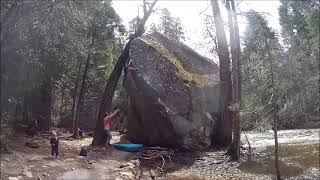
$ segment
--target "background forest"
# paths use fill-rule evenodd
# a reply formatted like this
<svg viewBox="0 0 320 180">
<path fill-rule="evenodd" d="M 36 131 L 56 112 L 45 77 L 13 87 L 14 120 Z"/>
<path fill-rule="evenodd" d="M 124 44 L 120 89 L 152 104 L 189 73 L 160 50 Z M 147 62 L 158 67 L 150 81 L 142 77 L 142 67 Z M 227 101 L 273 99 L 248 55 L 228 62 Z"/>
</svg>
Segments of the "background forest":
<svg viewBox="0 0 320 180">
<path fill-rule="evenodd" d="M 37 119 L 42 130 L 48 130 L 53 126 L 69 128 L 79 127 L 89 132 L 94 129 L 105 84 L 131 32 L 134 32 L 139 18 L 133 18 L 128 29 L 125 27 L 110 1 L 31 1 L 15 0 L 13 1 L 1 1 L 1 142 L 3 143 L 13 127 L 18 124 L 30 124 L 33 119 Z M 281 34 L 277 34 L 270 26 L 263 13 L 251 11 L 240 14 L 246 17 L 248 23 L 244 37 L 241 37 L 242 91 L 243 106 L 240 113 L 242 130 L 261 130 L 270 129 L 272 124 L 271 117 L 273 100 L 277 103 L 280 129 L 311 128 L 319 128 L 319 111 L 320 105 L 319 84 L 320 78 L 319 71 L 320 67 L 319 54 L 319 20 L 320 14 L 319 7 L 320 3 L 316 0 L 298 1 L 280 0 L 279 17 L 281 28 Z M 178 17 L 173 17 L 167 9 L 157 10 L 161 17 L 159 23 L 146 28 L 148 32 L 159 31 L 176 40 L 183 42 L 185 38 L 184 29 Z M 122 113 L 119 128 L 125 128 L 126 120 L 126 93 L 121 83 L 118 83 L 114 98 L 113 108 L 119 108 Z M 209 27 L 206 36 L 212 39 L 212 47 L 216 47 L 214 26 Z M 274 85 L 271 86 L 270 67 L 274 70 Z"/>
</svg>

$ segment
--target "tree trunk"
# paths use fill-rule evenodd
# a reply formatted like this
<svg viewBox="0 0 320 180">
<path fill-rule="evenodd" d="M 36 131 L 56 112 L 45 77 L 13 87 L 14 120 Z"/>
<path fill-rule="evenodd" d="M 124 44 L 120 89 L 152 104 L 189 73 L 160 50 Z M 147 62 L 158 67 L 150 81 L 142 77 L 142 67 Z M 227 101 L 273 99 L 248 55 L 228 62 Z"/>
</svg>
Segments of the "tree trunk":
<svg viewBox="0 0 320 180">
<path fill-rule="evenodd" d="M 62 90 L 61 93 L 61 99 L 59 111 L 60 121 L 61 123 L 63 114 L 64 107 L 63 102 L 64 104 L 65 92 L 65 87 L 63 86 L 61 90 Z"/>
<path fill-rule="evenodd" d="M 151 14 L 152 10 L 155 5 L 157 1 L 158 0 L 155 0 L 151 5 L 149 9 L 139 23 L 137 30 L 135 34 L 131 35 L 124 49 L 119 57 L 117 62 L 107 81 L 100 105 L 98 117 L 96 121 L 96 126 L 94 134 L 94 138 L 92 142 L 93 145 L 101 145 L 102 143 L 101 138 L 101 134 L 103 130 L 103 119 L 106 112 L 110 112 L 112 109 L 112 101 L 117 84 L 122 72 L 122 70 L 129 56 L 130 45 L 134 38 L 141 36 L 144 32 L 144 26 L 147 20 Z M 144 8 L 146 8 L 146 4 L 144 2 Z"/>
<path fill-rule="evenodd" d="M 76 110 L 78 99 L 78 89 L 81 70 L 82 62 L 80 62 L 78 71 L 76 80 L 75 85 L 73 97 L 72 110 L 72 131 L 73 133 L 75 128 L 76 114 L 77 110 Z"/>
<path fill-rule="evenodd" d="M 235 56 L 237 64 L 235 66 L 238 68 L 236 69 L 238 81 L 237 82 L 237 101 L 239 106 L 236 116 L 237 114 L 237 117 L 234 124 L 234 144 L 236 153 L 234 159 L 239 159 L 240 157 L 240 147 L 241 129 L 241 125 L 240 112 L 242 108 L 242 74 L 241 59 L 240 57 L 241 53 L 240 40 L 238 22 L 237 17 L 237 13 L 234 0 L 231 0 L 232 9 L 234 14 L 234 24 L 235 32 L 236 54 Z"/>
<path fill-rule="evenodd" d="M 215 143 L 219 145 L 224 146 L 230 145 L 232 138 L 232 113 L 229 107 L 231 103 L 232 99 L 232 84 L 231 79 L 230 62 L 230 58 L 227 41 L 222 18 L 221 17 L 219 5 L 217 0 L 211 0 L 212 9 L 215 23 L 217 40 L 218 44 L 218 50 L 220 78 L 221 85 L 220 92 L 221 93 L 220 100 L 220 108 L 221 106 L 220 113 L 221 113 L 220 118 L 217 123 L 216 133 L 214 140 Z"/>
<path fill-rule="evenodd" d="M 49 131 L 51 128 L 51 121 L 52 103 L 52 84 L 51 79 L 47 79 L 42 86 L 40 91 L 41 95 L 40 100 L 40 111 L 39 115 L 40 125 L 40 129 L 45 131 Z"/>
<path fill-rule="evenodd" d="M 103 119 L 106 112 L 110 112 L 112 108 L 112 100 L 117 83 L 122 71 L 122 69 L 129 55 L 129 51 L 132 39 L 131 38 L 127 44 L 126 44 L 125 48 L 122 52 L 111 74 L 110 75 L 106 85 L 105 88 L 99 110 L 98 117 L 96 122 L 96 126 L 95 130 L 94 137 L 92 144 L 95 145 L 100 145 L 101 141 L 101 135 L 103 128 Z"/>
<path fill-rule="evenodd" d="M 84 103 L 83 104 L 84 96 L 84 95 L 86 83 L 88 71 L 90 63 L 91 55 L 91 51 L 94 41 L 94 32 L 91 38 L 91 43 L 88 50 L 88 54 L 82 77 L 82 79 L 80 89 L 79 96 L 76 109 L 77 109 L 76 112 L 75 117 L 76 115 L 74 126 L 73 133 L 73 137 L 77 139 L 79 138 L 79 133 L 78 129 L 79 127 L 79 123 L 80 111 L 83 111 L 84 107 L 83 109 Z"/>
<path fill-rule="evenodd" d="M 272 105 L 273 103 L 273 108 L 274 130 L 275 146 L 275 162 L 276 174 L 277 180 L 281 180 L 280 169 L 279 162 L 278 145 L 277 129 L 278 124 L 278 120 L 277 109 L 278 109 L 276 103 L 275 95 L 274 94 Z M 273 92 L 273 94 L 275 93 L 274 90 L 274 78 L 272 64 L 270 60 L 271 77 L 271 80 Z"/>
<path fill-rule="evenodd" d="M 30 111 L 30 107 L 28 99 L 29 101 L 29 96 L 26 92 L 23 97 L 23 114 L 22 112 L 23 117 L 23 121 L 29 123 L 31 122 Z"/>
<path fill-rule="evenodd" d="M 278 117 L 277 113 L 278 109 L 276 102 L 277 101 L 275 87 L 274 79 L 274 75 L 272 59 L 269 47 L 268 41 L 265 33 L 265 44 L 266 46 L 269 63 L 270 69 L 271 82 L 272 94 L 272 99 L 273 117 L 273 122 L 274 126 L 273 127 L 275 142 L 275 160 L 276 178 L 277 180 L 281 180 L 280 168 L 279 163 L 278 144 L 277 130 L 278 122 Z"/>
<path fill-rule="evenodd" d="M 233 135 L 233 140 L 231 148 L 232 159 L 237 161 L 240 157 L 240 116 L 239 112 L 241 105 L 241 87 L 239 82 L 240 82 L 241 73 L 240 60 L 240 42 L 238 24 L 237 19 L 236 8 L 235 10 L 234 0 L 227 0 L 226 5 L 228 12 L 228 21 L 230 37 L 231 48 L 232 58 L 232 67 L 233 89 L 233 104 L 236 105 L 233 110 L 233 118 L 234 122 Z M 232 8 L 231 10 L 230 6 L 231 4 Z"/>
</svg>

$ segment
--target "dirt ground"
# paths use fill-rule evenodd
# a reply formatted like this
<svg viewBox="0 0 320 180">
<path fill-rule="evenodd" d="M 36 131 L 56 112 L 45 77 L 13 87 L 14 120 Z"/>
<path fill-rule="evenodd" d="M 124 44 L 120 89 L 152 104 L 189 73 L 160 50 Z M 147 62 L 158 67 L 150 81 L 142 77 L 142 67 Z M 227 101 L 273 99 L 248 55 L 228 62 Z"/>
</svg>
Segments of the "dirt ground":
<svg viewBox="0 0 320 180">
<path fill-rule="evenodd" d="M 117 174 L 118 169 L 121 164 L 128 162 L 128 161 L 132 155 L 128 152 L 118 151 L 114 149 L 100 149 L 96 151 L 89 151 L 87 157 L 78 156 L 81 147 L 90 145 L 92 141 L 92 138 L 85 138 L 81 140 L 77 140 L 70 138 L 71 134 L 69 133 L 64 133 L 59 136 L 60 142 L 60 154 L 57 159 L 50 157 L 51 149 L 49 142 L 49 136 L 40 135 L 40 137 L 32 138 L 26 135 L 14 135 L 11 141 L 10 148 L 11 153 L 5 153 L 1 154 L 1 179 L 50 179 L 115 179 Z M 38 148 L 32 148 L 25 146 L 25 143 L 30 141 L 38 143 L 41 146 Z M 119 133 L 113 132 L 114 137 L 111 143 L 116 143 L 120 138 Z"/>
<path fill-rule="evenodd" d="M 189 153 L 183 152 L 175 152 L 171 158 L 159 158 L 156 160 L 146 160 L 140 159 L 137 153 L 124 152 L 111 148 L 96 148 L 89 151 L 87 157 L 82 157 L 78 155 L 81 147 L 90 145 L 92 141 L 91 136 L 80 140 L 70 139 L 71 133 L 63 133 L 59 135 L 60 143 L 60 155 L 57 159 L 50 157 L 51 149 L 49 142 L 49 135 L 43 134 L 36 138 L 32 138 L 24 134 L 16 134 L 11 137 L 10 149 L 11 153 L 2 153 L 0 158 L 1 162 L 1 180 L 38 179 L 44 180 L 51 179 L 65 180 L 70 179 L 84 179 L 88 180 L 101 179 L 114 179 L 118 180 L 125 179 L 155 179 L 159 180 L 164 179 L 181 180 L 224 179 L 272 179 L 272 175 L 268 174 L 242 171 L 238 168 L 246 161 L 245 151 L 243 151 L 242 157 L 239 162 L 230 161 L 229 157 L 225 155 L 227 149 L 211 149 L 206 151 Z M 113 138 L 110 143 L 127 142 L 118 132 L 112 132 Z M 39 148 L 30 148 L 24 144 L 31 141 L 39 144 Z M 309 172 L 317 175 L 317 170 Z"/>
<path fill-rule="evenodd" d="M 30 179 L 56 179 L 60 180 L 71 179 L 122 179 L 153 179 L 151 178 L 160 179 L 220 179 L 224 177 L 242 174 L 244 179 L 250 179 L 249 177 L 235 168 L 237 163 L 233 165 L 227 162 L 224 150 L 198 153 L 177 153 L 172 157 L 171 161 L 167 159 L 154 161 L 142 160 L 137 165 L 138 168 L 132 167 L 136 165 L 128 165 L 129 169 L 122 168 L 125 164 L 129 164 L 137 158 L 136 154 L 127 152 L 119 151 L 115 149 L 100 148 L 93 151 L 89 151 L 87 157 L 78 156 L 82 146 L 88 146 L 92 143 L 92 138 L 88 137 L 81 140 L 70 139 L 71 133 L 63 133 L 59 135 L 60 143 L 60 154 L 57 159 L 50 157 L 51 149 L 49 142 L 49 135 L 42 134 L 39 137 L 33 138 L 23 134 L 17 134 L 12 136 L 10 147 L 12 153 L 5 153 L 1 154 L 1 179 L 5 180 Z M 112 132 L 113 136 L 111 143 L 116 143 L 120 141 L 121 135 L 117 132 Z M 39 148 L 30 148 L 24 144 L 31 141 L 40 144 Z M 258 176 L 251 176 L 254 180 Z M 162 170 L 160 167 L 163 165 Z"/>
</svg>

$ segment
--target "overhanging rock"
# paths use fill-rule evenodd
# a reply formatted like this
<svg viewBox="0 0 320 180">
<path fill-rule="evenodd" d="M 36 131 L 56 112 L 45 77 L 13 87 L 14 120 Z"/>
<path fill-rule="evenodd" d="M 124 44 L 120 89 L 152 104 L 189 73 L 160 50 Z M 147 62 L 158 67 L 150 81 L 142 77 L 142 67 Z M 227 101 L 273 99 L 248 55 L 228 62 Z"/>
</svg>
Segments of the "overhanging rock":
<svg viewBox="0 0 320 180">
<path fill-rule="evenodd" d="M 128 106 L 128 129 L 127 136 L 131 141 L 151 146 L 162 146 L 189 149 L 196 149 L 209 146 L 212 138 L 214 124 L 216 120 L 219 109 L 219 76 L 218 67 L 213 61 L 201 56 L 188 47 L 169 38 L 159 33 L 155 33 L 135 39 L 132 43 L 130 51 L 130 58 L 133 62 L 133 66 L 139 69 L 127 72 L 127 90 L 129 95 Z"/>
</svg>

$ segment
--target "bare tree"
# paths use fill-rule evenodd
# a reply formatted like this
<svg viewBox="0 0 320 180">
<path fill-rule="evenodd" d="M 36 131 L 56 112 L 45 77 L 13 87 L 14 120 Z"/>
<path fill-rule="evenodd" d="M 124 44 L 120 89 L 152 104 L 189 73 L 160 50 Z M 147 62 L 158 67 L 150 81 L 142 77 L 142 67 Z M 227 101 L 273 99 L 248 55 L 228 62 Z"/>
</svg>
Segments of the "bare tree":
<svg viewBox="0 0 320 180">
<path fill-rule="evenodd" d="M 147 20 L 153 11 L 153 9 L 155 5 L 158 0 L 154 0 L 151 4 L 149 4 L 144 0 L 143 1 L 143 7 L 144 15 L 142 19 L 140 20 L 136 30 L 135 33 L 130 35 L 129 40 L 126 45 L 124 49 L 119 57 L 117 62 L 107 81 L 100 105 L 99 112 L 96 122 L 96 126 L 94 134 L 94 138 L 92 142 L 93 145 L 99 145 L 102 143 L 101 140 L 101 135 L 103 128 L 103 121 L 104 115 L 106 112 L 110 112 L 112 109 L 112 101 L 114 94 L 114 92 L 121 74 L 123 68 L 125 64 L 129 57 L 129 51 L 131 43 L 135 38 L 140 36 L 144 33 L 145 29 L 144 27 Z"/>
</svg>

